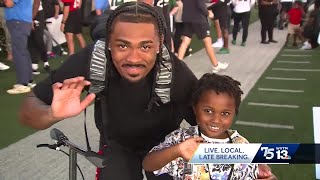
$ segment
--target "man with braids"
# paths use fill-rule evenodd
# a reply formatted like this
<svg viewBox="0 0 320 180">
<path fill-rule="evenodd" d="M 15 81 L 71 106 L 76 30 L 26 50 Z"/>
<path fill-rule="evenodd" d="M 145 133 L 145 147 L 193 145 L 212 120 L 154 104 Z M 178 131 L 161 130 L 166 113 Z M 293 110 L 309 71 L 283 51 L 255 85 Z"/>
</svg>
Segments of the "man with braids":
<svg viewBox="0 0 320 180">
<path fill-rule="evenodd" d="M 46 79 L 37 85 L 23 103 L 20 113 L 20 122 L 36 129 L 45 129 L 58 122 L 70 117 L 78 115 L 95 100 L 95 117 L 96 125 L 101 135 L 100 142 L 101 146 L 105 145 L 104 154 L 107 159 L 107 166 L 100 171 L 99 180 L 138 180 L 143 179 L 142 170 L 142 160 L 149 150 L 163 140 L 166 134 L 178 128 L 183 118 L 195 126 L 194 116 L 189 101 L 193 87 L 197 81 L 197 79 L 183 61 L 181 61 L 167 51 L 163 51 L 163 36 L 165 25 L 156 11 L 150 6 L 144 3 L 129 2 L 121 5 L 111 13 L 106 25 L 107 31 L 105 42 L 105 54 L 107 70 L 104 83 L 105 87 L 99 94 L 90 93 L 81 101 L 80 96 L 82 91 L 90 86 L 89 91 L 96 81 L 92 80 L 89 69 L 92 57 L 98 42 L 93 46 L 89 46 L 72 56 L 58 69 Z M 150 173 L 145 173 L 148 179 L 159 178 Z M 161 179 L 171 179 L 169 175 L 159 177 Z M 160 92 L 169 92 L 163 97 Z M 164 70 L 166 77 L 160 76 Z M 170 78 L 169 82 L 161 81 Z"/>
</svg>

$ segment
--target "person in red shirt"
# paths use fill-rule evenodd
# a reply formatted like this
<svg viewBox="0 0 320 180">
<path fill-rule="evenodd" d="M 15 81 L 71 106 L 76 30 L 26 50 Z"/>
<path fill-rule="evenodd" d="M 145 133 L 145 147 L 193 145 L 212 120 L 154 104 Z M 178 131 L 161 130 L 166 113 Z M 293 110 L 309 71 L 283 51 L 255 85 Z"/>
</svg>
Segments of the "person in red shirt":
<svg viewBox="0 0 320 180">
<path fill-rule="evenodd" d="M 64 4 L 63 13 L 63 17 L 61 23 L 61 28 L 60 26 L 61 31 L 65 33 L 65 35 L 69 52 L 69 56 L 70 55 L 74 54 L 75 51 L 74 40 L 73 41 L 74 34 L 77 38 L 81 48 L 84 48 L 86 45 L 85 41 L 82 35 L 82 21 L 81 23 L 82 17 L 80 8 L 81 6 L 81 0 L 62 0 L 63 4 Z"/>
<path fill-rule="evenodd" d="M 303 37 L 297 33 L 299 30 L 302 19 L 305 13 L 303 9 L 302 3 L 300 0 L 296 0 L 294 3 L 293 7 L 289 10 L 288 14 L 289 18 L 288 28 L 288 32 L 285 45 L 287 45 L 288 42 L 291 35 L 293 35 L 294 39 L 293 37 L 294 43 L 293 41 L 293 46 L 297 46 L 296 39 L 297 36 L 303 43 Z"/>
</svg>

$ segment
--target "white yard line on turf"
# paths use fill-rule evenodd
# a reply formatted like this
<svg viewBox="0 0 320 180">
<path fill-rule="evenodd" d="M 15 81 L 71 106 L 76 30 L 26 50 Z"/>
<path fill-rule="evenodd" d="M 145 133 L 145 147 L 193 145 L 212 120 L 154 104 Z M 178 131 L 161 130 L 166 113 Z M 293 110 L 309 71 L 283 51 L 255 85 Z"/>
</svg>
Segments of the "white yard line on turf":
<svg viewBox="0 0 320 180">
<path fill-rule="evenodd" d="M 287 129 L 294 130 L 294 126 L 290 125 L 273 124 L 266 123 L 254 122 L 250 122 L 237 120 L 235 123 L 237 125 L 244 125 L 258 127 L 270 128 L 283 129 Z"/>
<path fill-rule="evenodd" d="M 311 52 L 314 50 L 307 50 L 293 49 L 285 49 L 282 51 L 291 52 Z"/>
<path fill-rule="evenodd" d="M 291 105 L 281 104 L 277 104 L 261 103 L 253 102 L 249 102 L 248 105 L 257 106 L 272 107 L 287 108 L 299 108 L 299 106 L 297 105 Z"/>
<path fill-rule="evenodd" d="M 290 78 L 276 77 L 267 77 L 264 79 L 275 80 L 280 80 L 295 81 L 303 81 L 307 79 L 303 78 Z"/>
<path fill-rule="evenodd" d="M 296 93 L 302 93 L 305 91 L 303 90 L 299 90 L 285 89 L 280 89 L 266 88 L 258 88 L 259 91 L 266 91 L 281 92 Z"/>
<path fill-rule="evenodd" d="M 277 61 L 277 63 L 282 63 L 295 64 L 308 64 L 311 62 L 309 61 Z"/>
<path fill-rule="evenodd" d="M 298 54 L 281 54 L 282 57 L 312 57 L 312 55 L 304 54 L 296 55 Z"/>
<path fill-rule="evenodd" d="M 272 70 L 281 71 L 293 71 L 308 72 L 320 72 L 320 69 L 297 69 L 283 68 L 272 68 Z"/>
</svg>

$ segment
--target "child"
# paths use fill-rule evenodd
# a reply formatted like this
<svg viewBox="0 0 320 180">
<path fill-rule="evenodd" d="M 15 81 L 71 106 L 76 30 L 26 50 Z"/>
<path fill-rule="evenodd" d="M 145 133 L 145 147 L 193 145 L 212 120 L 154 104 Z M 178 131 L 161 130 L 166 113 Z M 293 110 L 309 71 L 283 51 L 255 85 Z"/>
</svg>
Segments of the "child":
<svg viewBox="0 0 320 180">
<path fill-rule="evenodd" d="M 299 30 L 303 15 L 305 14 L 303 9 L 302 2 L 298 0 L 296 0 L 294 3 L 293 7 L 289 10 L 288 15 L 289 17 L 288 32 L 285 45 L 287 45 L 289 39 L 292 34 L 294 38 L 293 46 L 297 46 L 296 39 L 297 34 L 299 38 L 303 43 L 303 37 L 298 34 L 300 33 L 297 33 Z"/>
<path fill-rule="evenodd" d="M 164 141 L 152 149 L 150 153 L 146 156 L 143 162 L 143 168 L 147 171 L 153 171 L 157 176 L 166 173 L 174 177 L 174 179 L 189 179 L 193 180 L 197 179 L 219 179 L 223 180 L 232 179 L 256 179 L 258 174 L 258 166 L 254 164 L 198 164 L 196 165 L 187 163 L 192 157 L 200 142 L 211 143 L 247 143 L 249 142 L 235 130 L 230 130 L 234 117 L 238 112 L 239 107 L 241 100 L 241 94 L 243 94 L 240 88 L 240 83 L 228 76 L 207 73 L 200 79 L 192 97 L 193 108 L 198 125 L 185 129 L 180 128 L 167 135 Z"/>
</svg>

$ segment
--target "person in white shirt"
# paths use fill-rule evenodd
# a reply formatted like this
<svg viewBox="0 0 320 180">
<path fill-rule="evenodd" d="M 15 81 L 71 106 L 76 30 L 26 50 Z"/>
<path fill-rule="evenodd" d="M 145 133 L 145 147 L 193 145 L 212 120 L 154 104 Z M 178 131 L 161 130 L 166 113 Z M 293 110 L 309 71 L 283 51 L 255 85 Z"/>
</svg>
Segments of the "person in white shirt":
<svg viewBox="0 0 320 180">
<path fill-rule="evenodd" d="M 241 22 L 243 29 L 242 37 L 242 41 L 241 46 L 245 46 L 246 44 L 245 45 L 248 35 L 248 29 L 250 17 L 250 12 L 251 8 L 255 3 L 257 1 L 253 0 L 249 0 L 245 1 L 241 0 L 232 0 L 232 4 L 234 5 L 234 10 L 233 8 L 234 14 L 234 18 L 233 37 L 232 44 L 235 45 L 236 45 L 237 33 L 238 35 L 239 27 L 239 23 Z"/>
</svg>

